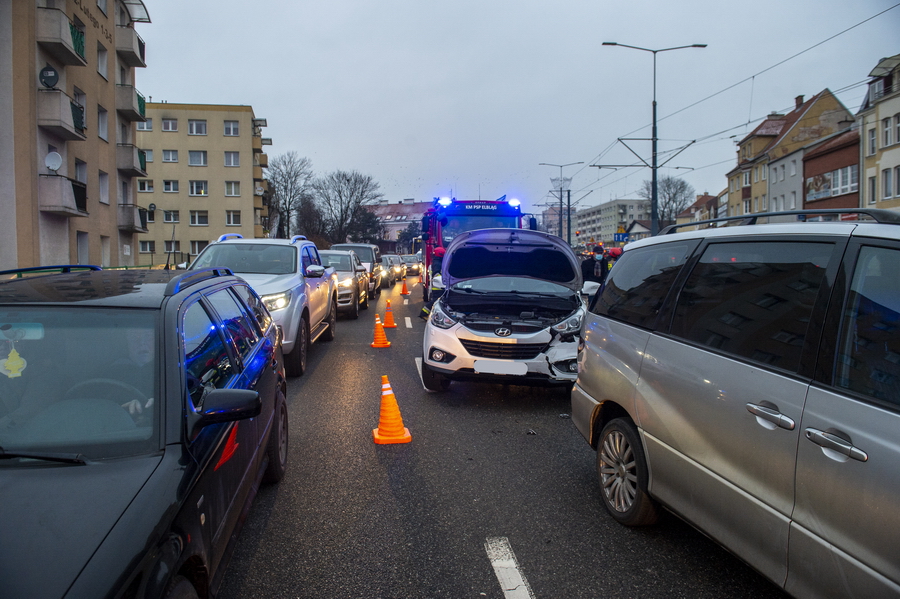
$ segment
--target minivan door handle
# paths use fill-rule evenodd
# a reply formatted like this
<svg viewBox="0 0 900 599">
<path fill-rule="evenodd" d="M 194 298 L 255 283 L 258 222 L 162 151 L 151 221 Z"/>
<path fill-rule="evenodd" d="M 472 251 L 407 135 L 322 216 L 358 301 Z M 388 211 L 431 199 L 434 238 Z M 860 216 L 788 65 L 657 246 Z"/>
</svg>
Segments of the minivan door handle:
<svg viewBox="0 0 900 599">
<path fill-rule="evenodd" d="M 807 439 L 820 446 L 825 450 L 829 450 L 858 461 L 866 462 L 869 456 L 863 451 L 853 446 L 851 442 L 833 433 L 812 428 L 807 428 L 805 432 Z"/>
<path fill-rule="evenodd" d="M 787 430 L 793 430 L 795 427 L 795 421 L 781 413 L 777 409 L 757 404 L 747 403 L 746 406 L 748 411 L 756 416 L 760 419 Z"/>
</svg>

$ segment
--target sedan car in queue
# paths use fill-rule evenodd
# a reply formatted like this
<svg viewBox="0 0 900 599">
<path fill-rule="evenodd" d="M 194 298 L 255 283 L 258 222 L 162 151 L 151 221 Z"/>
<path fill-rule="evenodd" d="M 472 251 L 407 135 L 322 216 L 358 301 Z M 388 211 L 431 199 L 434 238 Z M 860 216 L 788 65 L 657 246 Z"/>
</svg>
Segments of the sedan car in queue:
<svg viewBox="0 0 900 599">
<path fill-rule="evenodd" d="M 319 254 L 324 265 L 332 267 L 338 278 L 338 297 L 337 301 L 338 313 L 343 313 L 354 319 L 358 319 L 360 309 L 367 309 L 369 303 L 367 270 L 353 250 L 344 251 L 338 250 L 321 250 Z"/>
<path fill-rule="evenodd" d="M 224 267 L 194 271 L 102 270 L 97 267 L 64 267 L 71 272 L 36 273 L 34 268 L 17 271 L 14 279 L 0 281 L 0 448 L 0 505 L 0 597 L 37 599 L 213 597 L 223 577 L 231 549 L 260 482 L 278 482 L 287 467 L 288 421 L 285 374 L 279 332 L 258 294 Z"/>
<path fill-rule="evenodd" d="M 408 255 L 402 255 L 401 257 L 407 268 L 407 275 L 413 275 L 418 276 L 424 272 L 424 266 L 418 256 L 414 254 L 410 254 Z"/>
<path fill-rule="evenodd" d="M 558 237 L 537 231 L 508 229 L 481 229 L 460 234 L 452 241 L 443 258 L 441 277 L 445 287 L 444 292 L 432 307 L 423 338 L 422 380 L 427 389 L 437 391 L 448 388 L 452 380 L 500 382 L 506 384 L 538 384 L 572 386 L 577 376 L 577 346 L 585 309 L 580 294 L 582 280 L 578 260 L 571 247 Z"/>
</svg>

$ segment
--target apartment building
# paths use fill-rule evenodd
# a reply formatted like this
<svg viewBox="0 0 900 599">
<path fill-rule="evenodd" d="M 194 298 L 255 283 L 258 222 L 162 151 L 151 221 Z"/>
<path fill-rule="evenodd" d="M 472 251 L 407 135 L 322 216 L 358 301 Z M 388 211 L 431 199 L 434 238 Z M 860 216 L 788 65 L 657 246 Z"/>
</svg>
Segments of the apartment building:
<svg viewBox="0 0 900 599">
<path fill-rule="evenodd" d="M 861 151 L 860 162 L 863 187 L 862 198 L 863 206 L 899 210 L 900 206 L 900 54 L 882 59 L 870 73 L 869 89 L 867 97 L 856 116 L 861 138 Z"/>
<path fill-rule="evenodd" d="M 831 136 L 806 149 L 803 159 L 803 172 L 805 183 L 803 209 L 818 209 L 853 208 L 860 207 L 859 188 L 859 167 L 860 137 L 858 128 L 854 126 Z"/>
<path fill-rule="evenodd" d="M 850 120 L 852 116 L 843 104 L 826 88 L 806 102 L 803 96 L 796 97 L 794 109 L 786 114 L 772 113 L 751 132 L 738 143 L 736 167 L 727 173 L 729 195 L 728 202 L 728 215 L 738 215 L 768 211 L 770 207 L 772 176 L 777 175 L 779 181 L 786 177 L 791 166 L 790 159 L 784 159 L 812 141 L 832 134 L 847 127 L 840 122 Z M 803 156 L 794 156 L 794 170 L 796 179 L 802 186 L 802 174 L 799 170 Z M 777 173 L 771 171 L 770 164 L 779 161 Z M 799 196 L 795 195 L 793 207 L 800 208 Z M 785 194 L 785 202 L 790 205 L 790 192 Z"/>
<path fill-rule="evenodd" d="M 262 146 L 271 144 L 271 139 L 262 137 L 262 130 L 267 124 L 265 119 L 256 118 L 251 106 L 161 103 L 147 102 L 146 120 L 137 126 L 138 144 L 146 154 L 147 173 L 136 180 L 136 192 L 140 205 L 147 209 L 147 234 L 141 237 L 138 250 L 140 264 L 179 263 L 190 261 L 211 241 L 226 233 L 235 233 L 247 238 L 267 237 L 268 208 L 262 200 L 267 186 L 262 173 L 269 163 Z"/>
<path fill-rule="evenodd" d="M 642 199 L 614 199 L 596 206 L 579 210 L 574 216 L 574 222 L 577 228 L 581 233 L 580 238 L 582 242 L 586 239 L 594 239 L 596 244 L 602 241 L 605 246 L 619 245 L 616 241 L 616 234 L 623 235 L 633 221 L 650 219 L 650 201 Z"/>
<path fill-rule="evenodd" d="M 142 154 L 134 141 L 135 123 L 145 120 L 145 101 L 135 87 L 135 70 L 146 66 L 144 44 L 134 25 L 151 21 L 142 0 L 1 0 L 0 7 L 0 171 L 0 269 L 73 263 L 118 266 L 134 264 L 138 236 L 147 230 L 135 197 L 134 178 L 146 175 Z"/>
</svg>

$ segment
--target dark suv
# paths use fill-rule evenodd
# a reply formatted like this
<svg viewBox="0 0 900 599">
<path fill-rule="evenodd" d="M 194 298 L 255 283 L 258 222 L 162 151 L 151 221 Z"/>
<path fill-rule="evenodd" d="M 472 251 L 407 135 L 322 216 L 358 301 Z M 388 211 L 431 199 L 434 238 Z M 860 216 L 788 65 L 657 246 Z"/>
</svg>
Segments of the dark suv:
<svg viewBox="0 0 900 599">
<path fill-rule="evenodd" d="M 698 229 L 661 235 L 627 245 L 584 319 L 576 385 L 572 393 L 572 422 L 597 451 L 597 469 L 605 507 L 610 515 L 627 526 L 653 523 L 663 506 L 693 524 L 791 594 L 800 597 L 895 597 L 900 595 L 900 563 L 896 552 L 900 517 L 900 270 L 900 213 L 859 209 L 850 211 L 791 212 L 739 218 L 770 223 L 728 227 L 726 220 L 690 224 Z"/>
<path fill-rule="evenodd" d="M 259 295 L 226 268 L 192 271 L 130 270 L 66 267 L 62 273 L 38 273 L 33 269 L 0 273 L 0 339 L 0 480 L 0 500 L 5 514 L 0 523 L 0 597 L 192 597 L 213 595 L 224 574 L 230 544 L 261 481 L 279 482 L 286 470 L 288 434 L 285 376 L 279 334 Z"/>
</svg>

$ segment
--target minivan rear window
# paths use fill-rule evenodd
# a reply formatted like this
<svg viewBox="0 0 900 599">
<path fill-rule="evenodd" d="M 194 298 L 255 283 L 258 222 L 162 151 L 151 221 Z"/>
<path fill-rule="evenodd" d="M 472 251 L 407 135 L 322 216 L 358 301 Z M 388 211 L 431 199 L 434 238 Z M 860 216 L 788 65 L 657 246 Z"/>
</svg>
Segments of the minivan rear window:
<svg viewBox="0 0 900 599">
<path fill-rule="evenodd" d="M 338 244 L 332 246 L 332 249 L 347 250 L 352 250 L 357 254 L 362 262 L 369 263 L 374 263 L 375 261 L 374 251 L 370 246 L 362 245 L 354 245 Z"/>
</svg>

